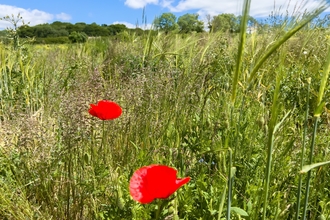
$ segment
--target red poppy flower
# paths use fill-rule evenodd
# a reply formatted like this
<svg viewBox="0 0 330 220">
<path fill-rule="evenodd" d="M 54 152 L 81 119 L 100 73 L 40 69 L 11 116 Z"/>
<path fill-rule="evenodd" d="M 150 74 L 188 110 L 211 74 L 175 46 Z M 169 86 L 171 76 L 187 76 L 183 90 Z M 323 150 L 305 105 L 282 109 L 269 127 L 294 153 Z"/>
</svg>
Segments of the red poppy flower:
<svg viewBox="0 0 330 220">
<path fill-rule="evenodd" d="M 166 199 L 182 186 L 190 181 L 190 177 L 186 177 L 181 179 L 176 177 L 178 171 L 168 166 L 162 165 L 151 165 L 149 166 L 145 166 L 139 169 L 135 172 L 131 178 L 129 187 L 132 198 L 137 201 L 143 204 L 150 203 L 155 199 Z"/>
<path fill-rule="evenodd" d="M 111 101 L 106 100 L 102 100 L 95 104 L 90 104 L 90 106 L 89 113 L 94 116 L 97 117 L 102 120 L 112 120 L 119 117 L 121 115 L 122 111 L 121 107 L 116 103 Z"/>
</svg>

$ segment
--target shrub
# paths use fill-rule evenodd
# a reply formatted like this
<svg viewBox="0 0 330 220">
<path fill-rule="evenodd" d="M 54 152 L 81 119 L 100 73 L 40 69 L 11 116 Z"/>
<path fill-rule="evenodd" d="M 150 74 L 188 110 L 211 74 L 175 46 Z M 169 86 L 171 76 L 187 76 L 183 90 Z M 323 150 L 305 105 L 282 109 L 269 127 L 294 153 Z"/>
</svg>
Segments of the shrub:
<svg viewBox="0 0 330 220">
<path fill-rule="evenodd" d="M 87 41 L 88 37 L 85 33 L 81 32 L 74 32 L 76 31 L 72 32 L 69 36 L 69 40 L 73 43 L 83 43 Z"/>
</svg>

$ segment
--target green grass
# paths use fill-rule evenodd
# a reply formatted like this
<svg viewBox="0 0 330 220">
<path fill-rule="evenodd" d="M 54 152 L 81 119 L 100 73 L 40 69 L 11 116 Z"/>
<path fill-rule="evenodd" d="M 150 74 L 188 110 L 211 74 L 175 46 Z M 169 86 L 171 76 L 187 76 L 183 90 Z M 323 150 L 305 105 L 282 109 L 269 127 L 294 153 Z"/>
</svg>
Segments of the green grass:
<svg viewBox="0 0 330 220">
<path fill-rule="evenodd" d="M 0 219 L 155 219 L 157 201 L 147 205 L 140 205 L 131 199 L 128 189 L 129 180 L 135 170 L 142 166 L 158 163 L 176 167 L 179 177 L 190 176 L 192 180 L 176 192 L 161 213 L 161 219 L 290 219 L 303 214 L 303 207 L 306 203 L 306 219 L 330 218 L 330 208 L 329 165 L 316 167 L 307 175 L 299 172 L 303 165 L 329 161 L 329 97 L 327 44 L 330 33 L 325 28 L 306 29 L 304 24 L 323 10 L 320 6 L 320 11 L 306 15 L 287 26 L 275 28 L 270 32 L 238 35 L 226 33 L 207 33 L 186 35 L 166 34 L 139 36 L 128 36 L 124 40 L 106 39 L 95 39 L 82 44 L 48 46 L 24 45 L 15 49 L 10 45 L 0 45 Z M 121 105 L 124 111 L 120 118 L 104 123 L 88 114 L 89 105 L 101 99 L 109 99 Z M 314 114 L 319 124 L 314 128 Z"/>
</svg>

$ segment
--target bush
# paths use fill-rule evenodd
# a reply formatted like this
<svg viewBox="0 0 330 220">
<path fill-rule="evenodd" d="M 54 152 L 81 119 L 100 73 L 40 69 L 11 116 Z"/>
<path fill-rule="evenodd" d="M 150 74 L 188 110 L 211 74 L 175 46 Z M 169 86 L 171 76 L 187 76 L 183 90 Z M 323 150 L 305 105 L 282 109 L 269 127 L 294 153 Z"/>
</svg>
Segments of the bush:
<svg viewBox="0 0 330 220">
<path fill-rule="evenodd" d="M 69 36 L 69 40 L 73 43 L 83 43 L 87 41 L 88 37 L 85 33 L 81 32 L 74 32 L 76 31 L 72 32 Z"/>
</svg>

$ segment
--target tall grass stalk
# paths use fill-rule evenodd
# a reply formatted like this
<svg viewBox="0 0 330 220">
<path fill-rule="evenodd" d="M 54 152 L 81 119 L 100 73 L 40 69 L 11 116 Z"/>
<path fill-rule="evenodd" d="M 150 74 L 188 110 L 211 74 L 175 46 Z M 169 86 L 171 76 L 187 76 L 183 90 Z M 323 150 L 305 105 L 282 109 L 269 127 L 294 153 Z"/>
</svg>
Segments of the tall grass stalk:
<svg viewBox="0 0 330 220">
<path fill-rule="evenodd" d="M 226 194 L 227 186 L 229 184 L 225 185 L 224 189 L 223 190 L 222 195 L 220 200 L 218 212 L 218 216 L 217 220 L 221 220 L 222 213 L 223 207 L 225 203 Z"/>
<path fill-rule="evenodd" d="M 311 81 L 310 77 L 307 81 L 308 85 L 307 91 L 307 95 L 306 100 L 307 100 L 306 105 L 305 117 L 302 143 L 302 147 L 300 161 L 300 170 L 301 170 L 304 164 L 304 158 L 306 141 L 307 127 L 309 112 L 309 106 L 310 88 Z M 299 218 L 300 209 L 301 201 L 301 197 L 302 179 L 302 174 L 300 174 L 299 178 L 297 196 L 297 202 L 295 219 L 298 220 Z"/>
<path fill-rule="evenodd" d="M 255 65 L 253 67 L 250 73 L 249 80 L 248 78 L 249 87 L 251 87 L 254 80 L 255 79 L 259 69 L 272 54 L 282 45 L 296 33 L 304 27 L 315 18 L 318 16 L 328 8 L 326 7 L 328 7 L 326 2 L 324 2 L 319 7 L 309 14 L 305 15 L 300 21 L 297 21 L 297 24 L 283 35 L 281 36 L 279 40 L 275 41 L 257 61 Z"/>
<path fill-rule="evenodd" d="M 239 76 L 242 71 L 243 59 L 244 50 L 245 46 L 246 38 L 247 23 L 248 23 L 251 0 L 244 0 L 242 14 L 242 19 L 240 25 L 240 31 L 238 49 L 236 61 L 236 65 L 235 70 L 232 81 L 232 86 L 231 103 L 232 103 L 230 111 L 231 111 L 230 118 L 231 124 L 233 124 L 233 111 L 235 104 L 237 92 L 237 88 L 239 79 Z M 232 169 L 233 159 L 232 155 L 232 151 L 229 147 L 228 152 L 229 150 L 228 180 L 227 185 L 228 183 L 228 195 L 227 200 L 226 219 L 229 220 L 231 215 L 231 210 L 232 190 L 233 180 Z M 233 143 L 237 144 L 238 142 L 238 137 L 237 132 L 235 136 L 235 141 L 231 143 Z M 236 145 L 235 147 L 235 153 L 236 151 Z"/>
<path fill-rule="evenodd" d="M 233 178 L 233 174 L 232 169 L 233 171 L 232 164 L 232 151 L 229 147 L 228 151 L 229 153 L 229 157 L 228 174 L 228 191 L 227 204 L 226 219 L 229 220 L 230 220 L 231 205 L 232 195 L 232 188 Z"/>
<path fill-rule="evenodd" d="M 277 75 L 276 74 L 276 79 L 275 90 L 273 96 L 273 101 L 271 109 L 271 118 L 269 124 L 268 136 L 267 145 L 267 161 L 265 175 L 264 193 L 263 196 L 263 210 L 262 219 L 265 220 L 267 217 L 266 212 L 267 214 L 268 198 L 270 180 L 270 176 L 272 165 L 272 156 L 273 152 L 274 142 L 276 127 L 278 127 L 277 120 L 279 112 L 280 106 L 279 99 L 280 93 L 280 89 L 281 81 L 284 75 L 283 63 L 285 58 L 285 54 L 281 54 L 281 60 Z"/>
<path fill-rule="evenodd" d="M 67 219 L 70 219 L 70 214 L 71 216 L 70 210 L 71 212 L 70 208 L 71 202 L 73 199 L 71 196 L 71 191 L 74 189 L 71 189 L 71 187 L 73 183 L 73 176 L 72 172 L 73 168 L 73 157 L 72 146 L 69 145 L 68 148 L 68 159 L 66 160 L 67 164 L 67 177 L 66 192 L 67 196 L 66 207 L 66 215 Z"/>
<path fill-rule="evenodd" d="M 157 216 L 156 202 L 142 206 L 131 199 L 129 191 L 129 178 L 138 167 L 154 163 L 161 163 L 175 167 L 179 172 L 178 176 L 191 176 L 191 182 L 178 191 L 175 200 L 157 211 L 160 219 L 241 219 L 248 215 L 250 219 L 261 219 L 262 207 L 267 194 L 266 218 L 294 219 L 295 209 L 291 205 L 297 192 L 292 189 L 297 177 L 291 165 L 296 163 L 301 150 L 295 147 L 295 140 L 302 135 L 296 128 L 296 118 L 304 118 L 306 93 L 299 80 L 311 77 L 310 91 L 318 90 L 318 69 L 327 52 L 323 42 L 328 33 L 322 30 L 315 39 L 308 41 L 307 34 L 316 31 L 310 28 L 300 29 L 301 33 L 278 47 L 252 78 L 260 84 L 248 91 L 250 67 L 263 57 L 273 36 L 284 33 L 299 23 L 287 25 L 278 32 L 276 27 L 270 27 L 271 33 L 257 33 L 253 36 L 247 35 L 241 49 L 241 59 L 237 54 L 240 34 L 219 32 L 209 33 L 142 35 L 131 35 L 134 41 L 118 36 L 114 39 L 95 39 L 94 44 L 70 45 L 30 45 L 28 58 L 21 63 L 16 62 L 16 54 L 11 45 L 10 50 L 0 48 L 1 84 L 0 143 L 0 219 L 149 219 Z M 125 110 L 121 118 L 104 126 L 88 114 L 89 104 L 103 98 L 109 98 L 120 103 Z M 310 200 L 328 203 L 327 172 L 322 180 L 316 181 L 315 190 L 310 192 Z M 32 105 L 32 97 L 40 100 L 40 106 L 45 107 L 37 114 L 33 114 L 36 108 L 31 106 L 31 112 L 26 112 L 26 97 Z M 328 129 L 325 125 L 316 135 L 325 144 L 329 142 Z M 324 216 L 330 215 L 321 203 L 308 208 L 314 213 L 322 209 Z M 314 160 L 330 159 L 325 149 L 320 149 L 324 154 L 314 154 Z M 266 153 L 268 156 L 268 193 L 263 195 L 266 178 Z M 324 100 L 328 99 L 329 93 L 324 89 Z M 294 115 L 289 113 L 295 105 Z M 235 92 L 231 89 L 236 85 Z M 238 63 L 237 69 L 233 68 Z"/>
<path fill-rule="evenodd" d="M 148 58 L 150 54 L 152 47 L 152 46 L 154 39 L 154 35 L 152 29 L 148 32 L 148 36 L 145 43 L 143 53 L 141 67 L 144 67 L 146 58 Z"/>
<path fill-rule="evenodd" d="M 245 46 L 246 38 L 247 22 L 248 24 L 249 15 L 251 0 L 244 0 L 243 7 L 241 24 L 240 25 L 240 31 L 239 40 L 238 51 L 236 60 L 236 64 L 235 71 L 233 76 L 232 85 L 232 92 L 231 101 L 234 105 L 236 98 L 237 88 L 238 84 L 239 76 L 242 70 L 243 56 Z"/>
<path fill-rule="evenodd" d="M 313 162 L 314 153 L 315 141 L 317 130 L 318 122 L 323 109 L 325 105 L 325 101 L 323 99 L 324 93 L 326 86 L 330 70 L 330 50 L 329 41 L 328 44 L 328 50 L 325 64 L 323 68 L 323 74 L 321 79 L 319 91 L 317 99 L 316 107 L 314 111 L 314 126 L 312 138 L 309 155 L 309 164 L 312 164 Z M 309 170 L 307 175 L 306 186 L 304 204 L 303 215 L 302 219 L 304 220 L 306 219 L 308 203 L 310 186 L 311 176 L 311 170 Z"/>
<path fill-rule="evenodd" d="M 312 170 L 308 171 L 306 183 L 305 197 L 304 201 L 303 214 L 302 219 L 304 220 L 306 219 L 308 204 L 309 195 L 310 187 L 311 175 L 311 171 Z M 310 165 L 313 161 L 313 157 L 314 151 L 315 141 L 317 130 L 318 122 L 319 118 L 318 117 L 314 117 L 314 126 L 312 138 L 310 149 L 309 159 L 309 163 Z"/>
</svg>

